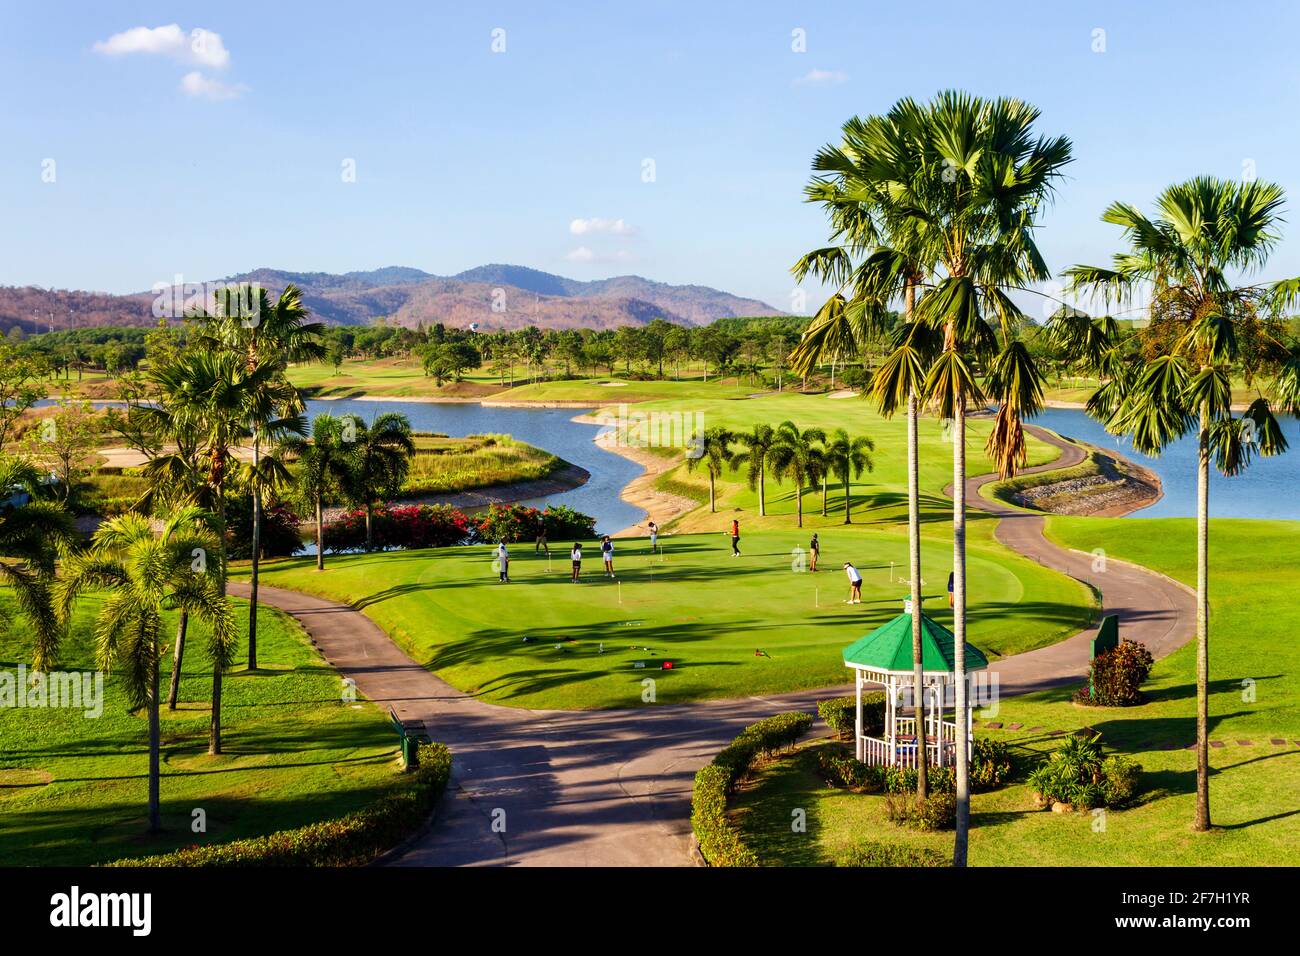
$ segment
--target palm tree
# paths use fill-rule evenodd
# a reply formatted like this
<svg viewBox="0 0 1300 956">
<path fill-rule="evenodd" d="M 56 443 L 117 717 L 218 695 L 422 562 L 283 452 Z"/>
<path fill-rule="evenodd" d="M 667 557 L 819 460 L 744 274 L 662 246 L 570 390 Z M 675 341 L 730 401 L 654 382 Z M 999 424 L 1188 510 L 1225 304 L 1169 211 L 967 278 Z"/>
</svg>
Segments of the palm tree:
<svg viewBox="0 0 1300 956">
<path fill-rule="evenodd" d="M 711 513 L 716 513 L 715 479 L 722 474 L 724 465 L 731 457 L 730 446 L 737 438 L 732 432 L 720 426 L 714 426 L 708 428 L 695 438 L 697 455 L 687 457 L 687 470 L 693 472 L 698 465 L 703 465 L 708 473 L 709 481 L 709 504 Z"/>
<path fill-rule="evenodd" d="M 246 368 L 251 372 L 264 362 L 278 366 L 281 375 L 261 380 L 260 393 L 250 405 L 250 426 L 253 456 L 247 479 L 253 499 L 248 643 L 248 669 L 257 668 L 257 619 L 264 493 L 288 481 L 288 475 L 274 458 L 263 461 L 263 444 L 274 444 L 290 434 L 302 435 L 306 425 L 301 416 L 304 406 L 296 388 L 292 387 L 284 374 L 290 364 L 325 359 L 324 325 L 307 321 L 310 313 L 302 301 L 302 290 L 290 283 L 272 305 L 266 289 L 257 288 L 257 311 L 250 316 L 237 306 L 240 294 L 229 289 L 219 298 L 217 315 L 202 316 L 205 326 L 199 336 L 199 347 L 226 348 L 244 356 Z"/>
<path fill-rule="evenodd" d="M 378 501 L 399 494 L 415 450 L 408 418 L 400 413 L 387 412 L 378 415 L 369 426 L 356 416 L 351 419 L 351 428 L 345 421 L 342 435 L 344 441 L 351 446 L 350 462 L 349 497 L 366 510 L 366 551 L 373 547 L 372 525 L 373 509 Z"/>
<path fill-rule="evenodd" d="M 314 510 L 316 527 L 317 569 L 324 571 L 323 520 L 323 505 L 326 499 L 341 492 L 347 485 L 350 475 L 350 449 L 343 441 L 344 422 L 328 414 L 319 414 L 313 420 L 311 441 L 298 437 L 290 438 L 284 445 L 284 452 L 298 460 L 296 485 L 300 495 Z"/>
<path fill-rule="evenodd" d="M 770 457 L 772 449 L 777 441 L 776 433 L 772 426 L 765 424 L 755 424 L 748 433 L 738 433 L 734 435 L 735 441 L 741 445 L 744 450 L 731 455 L 730 464 L 732 470 L 746 469 L 747 480 L 750 490 L 758 490 L 760 515 L 765 517 L 765 476 L 771 462 Z"/>
<path fill-rule="evenodd" d="M 1269 331 L 1264 315 L 1296 301 L 1300 278 L 1267 285 L 1236 286 L 1233 274 L 1262 268 L 1279 237 L 1275 231 L 1285 196 L 1281 186 L 1263 181 L 1237 182 L 1200 177 L 1166 188 L 1157 199 L 1154 219 L 1125 203 L 1113 203 L 1101 218 L 1122 228 L 1129 249 L 1115 256 L 1112 268 L 1078 265 L 1066 271 L 1072 287 L 1112 301 L 1132 301 L 1143 284 L 1152 286 L 1147 360 L 1138 371 L 1119 376 L 1093 396 L 1090 406 L 1112 432 L 1129 435 L 1136 449 L 1153 456 L 1190 431 L 1197 435 L 1197 605 L 1196 626 L 1197 742 L 1197 789 L 1194 829 L 1210 829 L 1208 746 L 1208 590 L 1209 470 L 1212 459 L 1223 475 L 1238 475 L 1254 454 L 1279 455 L 1287 446 L 1268 399 L 1260 397 L 1239 418 L 1232 415 L 1231 371 L 1247 349 L 1256 360 L 1279 368 L 1283 404 L 1292 408 L 1296 395 L 1285 384 L 1292 380 L 1290 358 Z M 1064 334 L 1085 346 L 1089 341 L 1084 319 L 1061 316 L 1061 324 L 1074 330 Z"/>
<path fill-rule="evenodd" d="M 99 664 L 105 670 L 118 668 L 131 709 L 147 707 L 149 723 L 148 817 L 150 832 L 160 831 L 160 690 L 159 681 L 163 612 L 180 608 L 211 625 L 210 655 L 228 664 L 233 644 L 233 619 L 217 575 L 195 572 L 194 555 L 215 549 L 218 523 L 213 514 L 190 506 L 174 513 L 156 536 L 149 518 L 132 512 L 104 522 L 94 535 L 91 548 L 68 559 L 56 587 L 61 620 L 68 622 L 77 595 L 89 589 L 108 592 L 95 627 Z"/>
<path fill-rule="evenodd" d="M 770 451 L 773 473 L 779 480 L 789 475 L 796 485 L 797 521 L 798 527 L 802 527 L 802 499 L 805 487 L 819 472 L 819 444 L 826 442 L 826 433 L 820 428 L 810 428 L 802 431 L 791 421 L 786 420 L 776 428 L 776 442 Z"/>
<path fill-rule="evenodd" d="M 45 672 L 56 662 L 63 630 L 53 607 L 51 592 L 58 558 L 69 549 L 76 536 L 72 515 L 61 506 L 52 502 L 30 500 L 27 504 L 0 508 L 0 558 L 0 581 L 12 588 L 14 596 L 34 635 L 32 665 L 34 671 Z M 40 478 L 33 466 L 25 459 L 0 455 L 0 492 L 7 497 L 18 491 L 33 495 L 39 490 Z"/>
<path fill-rule="evenodd" d="M 845 504 L 844 524 L 851 524 L 851 493 L 850 478 L 860 478 L 864 470 L 874 471 L 874 462 L 870 453 L 874 451 L 874 442 L 866 436 L 850 437 L 845 429 L 839 428 L 830 435 L 826 445 L 826 452 L 831 471 L 841 482 L 844 488 Z"/>
</svg>

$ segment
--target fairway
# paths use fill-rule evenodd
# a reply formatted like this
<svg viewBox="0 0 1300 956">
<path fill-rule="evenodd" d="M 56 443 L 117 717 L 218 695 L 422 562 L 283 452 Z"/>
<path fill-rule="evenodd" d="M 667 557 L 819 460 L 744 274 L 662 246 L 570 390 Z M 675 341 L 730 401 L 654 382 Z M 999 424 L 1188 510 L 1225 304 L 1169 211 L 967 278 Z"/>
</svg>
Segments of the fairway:
<svg viewBox="0 0 1300 956">
<path fill-rule="evenodd" d="M 741 537 L 741 558 L 730 558 L 730 541 L 724 534 L 667 536 L 662 557 L 651 553 L 646 539 L 620 539 L 615 555 L 616 581 L 603 576 L 597 547 L 586 542 L 582 582 L 570 584 L 567 542 L 556 542 L 550 562 L 524 544 L 512 548 L 511 584 L 499 584 L 488 546 L 329 557 L 324 574 L 302 559 L 264 565 L 264 582 L 356 605 L 386 630 L 406 651 L 458 688 L 494 702 L 523 707 L 573 709 L 641 706 L 646 676 L 654 676 L 658 703 L 744 696 L 842 684 L 848 679 L 840 655 L 842 647 L 902 610 L 906 540 L 895 535 L 853 527 L 822 532 L 822 569 L 818 574 L 793 571 L 794 549 L 808 544 L 804 533 L 766 531 Z M 972 546 L 970 551 L 971 609 L 970 640 L 993 658 L 1049 644 L 1085 627 L 1093 611 L 1092 595 L 1082 585 L 996 547 Z M 937 544 L 924 548 L 923 560 L 936 571 L 924 579 L 930 614 L 947 624 L 946 578 L 951 552 Z M 847 606 L 847 580 L 840 565 L 852 559 L 864 574 L 863 604 Z"/>
</svg>

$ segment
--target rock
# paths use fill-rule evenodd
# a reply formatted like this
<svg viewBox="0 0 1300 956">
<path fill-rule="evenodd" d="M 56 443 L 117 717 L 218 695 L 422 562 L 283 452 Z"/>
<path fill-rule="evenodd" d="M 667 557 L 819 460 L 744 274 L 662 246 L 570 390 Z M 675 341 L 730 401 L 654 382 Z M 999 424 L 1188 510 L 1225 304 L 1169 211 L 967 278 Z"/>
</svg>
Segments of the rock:
<svg viewBox="0 0 1300 956">
<path fill-rule="evenodd" d="M 1074 808 L 1070 803 L 1054 802 L 1051 807 L 1052 813 L 1069 813 L 1073 812 Z"/>
</svg>

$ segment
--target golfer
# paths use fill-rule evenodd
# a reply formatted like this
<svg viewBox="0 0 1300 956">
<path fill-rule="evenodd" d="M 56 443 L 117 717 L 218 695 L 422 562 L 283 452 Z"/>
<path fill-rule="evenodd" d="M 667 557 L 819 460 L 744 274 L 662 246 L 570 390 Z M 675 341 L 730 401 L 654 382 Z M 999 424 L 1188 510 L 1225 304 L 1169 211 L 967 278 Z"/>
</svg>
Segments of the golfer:
<svg viewBox="0 0 1300 956">
<path fill-rule="evenodd" d="M 856 567 L 850 562 L 846 562 L 843 566 L 850 584 L 850 598 L 847 603 L 854 604 L 861 603 L 861 594 L 862 576 Z"/>
<path fill-rule="evenodd" d="M 542 525 L 538 532 L 535 545 L 535 552 L 542 551 L 549 555 L 549 549 L 547 533 L 544 525 Z"/>
<path fill-rule="evenodd" d="M 571 551 L 572 571 L 571 581 L 578 584 L 582 558 L 581 545 L 575 542 Z"/>
<path fill-rule="evenodd" d="M 809 552 L 810 550 L 810 572 L 816 572 L 820 551 L 819 537 L 817 533 L 814 533 L 811 538 Z"/>
<path fill-rule="evenodd" d="M 738 545 L 740 538 L 740 534 L 739 523 L 737 519 L 733 519 L 731 529 L 732 556 L 736 557 L 741 555 Z"/>
<path fill-rule="evenodd" d="M 509 583 L 508 571 L 509 557 L 505 542 L 501 541 L 498 546 L 497 551 L 497 558 L 499 562 L 499 581 L 505 583 Z"/>
<path fill-rule="evenodd" d="M 650 541 L 652 553 L 657 553 L 657 543 L 658 525 L 652 520 L 650 520 L 647 525 L 650 535 Z"/>
<path fill-rule="evenodd" d="M 606 535 L 602 537 L 601 546 L 601 550 L 605 571 L 610 578 L 614 578 L 613 559 L 614 547 L 610 536 Z"/>
<path fill-rule="evenodd" d="M 955 572 L 950 572 L 947 584 L 948 600 L 950 608 L 954 606 L 954 594 Z"/>
</svg>

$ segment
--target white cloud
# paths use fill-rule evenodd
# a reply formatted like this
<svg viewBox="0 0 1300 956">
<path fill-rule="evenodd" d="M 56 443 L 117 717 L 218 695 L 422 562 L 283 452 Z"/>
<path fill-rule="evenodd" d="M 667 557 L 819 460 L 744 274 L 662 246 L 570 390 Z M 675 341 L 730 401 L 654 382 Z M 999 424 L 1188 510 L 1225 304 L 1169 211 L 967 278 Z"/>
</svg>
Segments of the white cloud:
<svg viewBox="0 0 1300 956">
<path fill-rule="evenodd" d="M 229 84 L 206 76 L 198 71 L 192 71 L 183 77 L 180 84 L 183 92 L 192 97 L 203 98 L 216 101 L 234 99 L 246 92 L 248 88 L 242 84 Z"/>
<path fill-rule="evenodd" d="M 570 232 L 575 235 L 598 234 L 625 235 L 634 235 L 636 230 L 621 218 L 616 219 L 594 218 L 576 218 L 571 221 L 569 228 Z"/>
<path fill-rule="evenodd" d="M 625 262 L 631 260 L 631 256 L 626 250 L 620 250 L 609 253 L 599 253 L 586 246 L 579 246 L 568 253 L 565 258 L 570 262 L 583 263 L 606 263 Z"/>
<path fill-rule="evenodd" d="M 834 70 L 824 70 L 813 68 L 808 73 L 794 81 L 794 85 L 803 86 L 825 86 L 838 85 L 847 81 L 848 75 L 842 71 Z"/>
<path fill-rule="evenodd" d="M 229 65 L 230 55 L 220 35 L 204 28 L 197 28 L 187 33 L 176 23 L 155 28 L 133 27 L 94 44 L 94 49 L 103 54 L 113 56 L 135 54 L 162 55 L 184 63 L 214 69 L 224 69 Z"/>
</svg>

